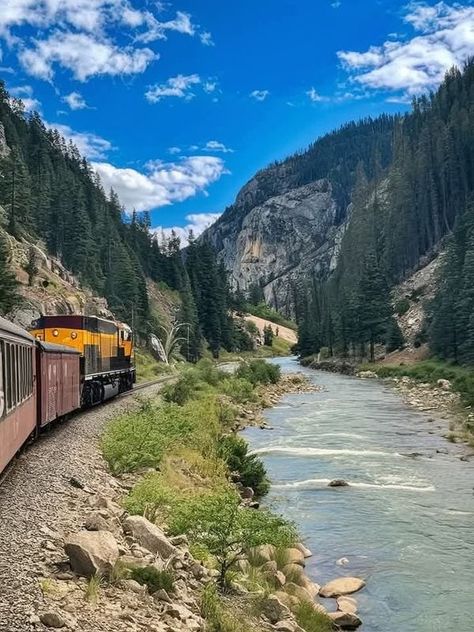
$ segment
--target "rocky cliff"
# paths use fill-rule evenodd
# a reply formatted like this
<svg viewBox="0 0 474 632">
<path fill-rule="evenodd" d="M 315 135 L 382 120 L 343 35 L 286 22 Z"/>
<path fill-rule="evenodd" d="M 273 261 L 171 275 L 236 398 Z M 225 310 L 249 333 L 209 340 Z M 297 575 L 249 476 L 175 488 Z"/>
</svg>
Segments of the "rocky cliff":
<svg viewBox="0 0 474 632">
<path fill-rule="evenodd" d="M 262 287 L 267 303 L 289 312 L 295 285 L 304 275 L 312 273 L 324 277 L 334 270 L 345 224 L 338 221 L 340 215 L 331 183 L 326 178 L 295 188 L 291 188 L 292 178 L 285 178 L 285 172 L 280 169 L 278 179 L 275 166 L 266 173 L 265 181 L 262 176 L 254 178 L 239 194 L 235 205 L 214 225 L 209 228 L 204 237 L 213 244 L 230 275 L 234 287 L 245 291 L 257 283 Z M 269 190 L 273 192 L 279 189 L 281 193 L 265 198 Z"/>
</svg>

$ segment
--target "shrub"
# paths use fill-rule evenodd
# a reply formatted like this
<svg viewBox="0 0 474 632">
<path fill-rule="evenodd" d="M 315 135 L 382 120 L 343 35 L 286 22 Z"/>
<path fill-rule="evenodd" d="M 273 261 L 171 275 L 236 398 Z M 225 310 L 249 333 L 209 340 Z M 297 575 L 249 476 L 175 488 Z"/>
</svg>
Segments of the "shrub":
<svg viewBox="0 0 474 632">
<path fill-rule="evenodd" d="M 221 389 L 224 394 L 231 398 L 234 402 L 242 404 L 255 400 L 254 386 L 249 380 L 241 377 L 229 377 L 222 382 Z"/>
<path fill-rule="evenodd" d="M 212 360 L 204 358 L 202 359 L 196 364 L 195 371 L 198 376 L 200 380 L 212 386 L 217 386 L 219 382 L 226 378 L 228 374 L 224 371 L 220 370 Z"/>
<path fill-rule="evenodd" d="M 175 382 L 166 386 L 161 393 L 164 400 L 171 403 L 175 403 L 182 406 L 192 398 L 198 387 L 198 382 L 199 382 L 197 374 L 192 370 L 188 370 Z"/>
<path fill-rule="evenodd" d="M 266 510 L 258 511 L 240 507 L 240 497 L 234 489 L 227 486 L 210 493 L 194 495 L 175 503 L 171 509 L 168 524 L 170 533 L 174 535 L 187 533 L 191 541 L 203 545 L 216 559 L 219 571 L 219 583 L 222 588 L 225 586 L 226 574 L 236 561 L 241 558 L 245 550 L 261 544 L 272 544 L 276 546 L 288 546 L 296 541 L 296 533 L 292 524 Z"/>
<path fill-rule="evenodd" d="M 404 297 L 396 302 L 395 307 L 394 306 L 395 311 L 398 316 L 402 316 L 407 313 L 410 308 L 410 302 L 408 298 Z"/>
<path fill-rule="evenodd" d="M 218 419 L 215 398 L 204 397 L 182 406 L 172 403 L 162 403 L 154 406 L 149 401 L 143 402 L 138 411 L 129 412 L 114 420 L 107 426 L 102 439 L 102 451 L 113 473 L 130 472 L 142 467 L 158 467 L 165 453 L 177 446 L 191 446 L 205 452 L 213 446 L 218 433 Z"/>
<path fill-rule="evenodd" d="M 280 379 L 281 371 L 278 365 L 268 363 L 263 360 L 255 360 L 248 362 L 244 362 L 240 364 L 236 372 L 237 377 L 246 379 L 255 386 L 259 384 L 276 384 Z"/>
<path fill-rule="evenodd" d="M 164 484 L 163 478 L 160 473 L 147 475 L 135 485 L 123 502 L 125 508 L 130 514 L 137 515 L 144 515 L 154 523 L 160 511 L 165 511 L 174 500 L 175 496 L 172 490 Z"/>
<path fill-rule="evenodd" d="M 332 632 L 334 629 L 334 625 L 330 618 L 325 614 L 314 609 L 313 604 L 306 602 L 302 602 L 297 608 L 295 614 L 298 625 L 306 632 Z"/>
<path fill-rule="evenodd" d="M 229 435 L 220 438 L 218 446 L 218 454 L 224 459 L 230 471 L 237 471 L 240 475 L 240 481 L 245 486 L 251 487 L 258 496 L 262 496 L 269 492 L 270 484 L 267 478 L 266 470 L 261 460 L 255 455 L 248 455 L 248 446 L 245 440 L 238 436 L 234 435 Z"/>
<path fill-rule="evenodd" d="M 142 585 L 146 585 L 150 594 L 154 593 L 158 590 L 163 589 L 168 592 L 172 592 L 174 587 L 174 576 L 169 570 L 159 570 L 152 566 L 147 566 L 145 567 L 135 567 L 131 569 L 130 578 Z"/>
</svg>

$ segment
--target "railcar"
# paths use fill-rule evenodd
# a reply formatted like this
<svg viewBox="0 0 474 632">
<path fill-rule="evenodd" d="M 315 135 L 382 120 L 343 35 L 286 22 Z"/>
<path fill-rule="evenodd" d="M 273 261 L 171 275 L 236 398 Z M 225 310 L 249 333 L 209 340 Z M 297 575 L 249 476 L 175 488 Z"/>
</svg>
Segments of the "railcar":
<svg viewBox="0 0 474 632">
<path fill-rule="evenodd" d="M 82 381 L 81 388 L 81 406 L 86 407 L 98 404 L 120 393 L 131 389 L 135 380 L 135 369 L 133 361 L 133 343 L 131 329 L 125 324 L 92 316 L 70 315 L 61 315 L 57 316 L 43 316 L 34 322 L 30 333 L 39 341 L 46 343 L 55 343 L 72 348 L 80 353 Z"/>
<path fill-rule="evenodd" d="M 36 430 L 36 388 L 35 339 L 25 331 L 0 317 L 0 472 L 2 472 L 16 453 L 21 447 Z"/>
</svg>

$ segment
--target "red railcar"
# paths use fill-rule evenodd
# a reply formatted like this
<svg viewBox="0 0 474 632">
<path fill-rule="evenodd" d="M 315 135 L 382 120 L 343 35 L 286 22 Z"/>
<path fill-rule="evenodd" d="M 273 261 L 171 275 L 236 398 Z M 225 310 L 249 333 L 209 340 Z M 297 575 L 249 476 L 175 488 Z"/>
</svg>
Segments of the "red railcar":
<svg viewBox="0 0 474 632">
<path fill-rule="evenodd" d="M 16 453 L 27 440 L 36 431 L 36 382 L 35 377 L 36 367 L 35 362 L 36 344 L 34 338 L 25 331 L 0 317 L 0 473 L 5 468 Z"/>
<path fill-rule="evenodd" d="M 66 415 L 80 408 L 81 392 L 81 380 L 80 357 L 79 351 L 69 347 L 37 341 L 36 370 L 38 378 L 37 397 L 37 419 L 38 427 L 41 428 L 57 419 Z"/>
</svg>

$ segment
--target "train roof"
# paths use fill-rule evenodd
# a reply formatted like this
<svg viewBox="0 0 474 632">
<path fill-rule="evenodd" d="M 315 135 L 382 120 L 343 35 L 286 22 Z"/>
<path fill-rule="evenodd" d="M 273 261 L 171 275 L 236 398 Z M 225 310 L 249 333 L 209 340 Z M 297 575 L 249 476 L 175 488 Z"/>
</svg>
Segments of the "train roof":
<svg viewBox="0 0 474 632">
<path fill-rule="evenodd" d="M 0 334 L 4 332 L 17 336 L 29 341 L 33 342 L 34 340 L 33 336 L 30 335 L 27 331 L 20 327 L 1 317 L 0 318 Z"/>
<path fill-rule="evenodd" d="M 43 341 L 37 340 L 37 345 L 44 351 L 48 353 L 64 353 L 76 355 L 81 355 L 80 351 L 74 348 L 68 346 L 52 343 L 48 343 Z"/>
</svg>

